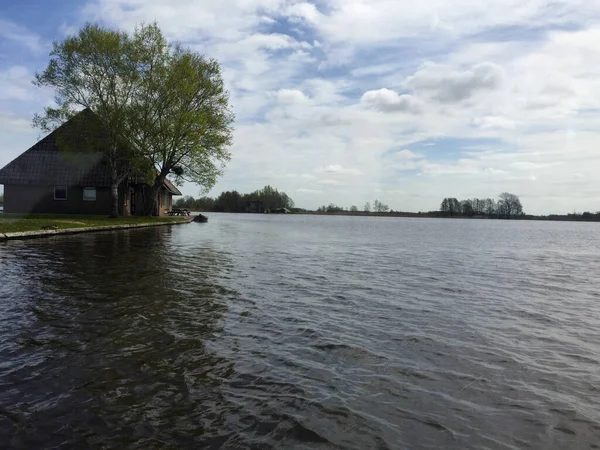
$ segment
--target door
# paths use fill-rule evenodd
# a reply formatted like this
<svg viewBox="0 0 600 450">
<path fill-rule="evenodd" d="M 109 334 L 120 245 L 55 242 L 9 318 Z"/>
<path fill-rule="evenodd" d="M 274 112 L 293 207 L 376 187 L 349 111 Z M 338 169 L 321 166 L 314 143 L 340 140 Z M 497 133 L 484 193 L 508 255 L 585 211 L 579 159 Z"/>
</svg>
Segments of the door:
<svg viewBox="0 0 600 450">
<path fill-rule="evenodd" d="M 135 199 L 136 195 L 135 194 L 135 190 L 132 190 L 130 194 L 130 213 L 131 215 L 135 215 Z"/>
</svg>

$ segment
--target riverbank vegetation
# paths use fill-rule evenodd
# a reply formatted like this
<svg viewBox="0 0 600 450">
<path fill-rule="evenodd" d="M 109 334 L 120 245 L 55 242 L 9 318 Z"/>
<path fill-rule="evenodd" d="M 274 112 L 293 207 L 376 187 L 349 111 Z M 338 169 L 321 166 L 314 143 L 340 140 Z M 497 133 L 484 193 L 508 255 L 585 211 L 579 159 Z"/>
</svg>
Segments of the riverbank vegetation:
<svg viewBox="0 0 600 450">
<path fill-rule="evenodd" d="M 476 216 L 486 216 L 490 218 L 517 218 L 523 216 L 523 207 L 518 196 L 510 193 L 505 192 L 499 195 L 499 201 L 490 198 L 482 199 L 476 198 L 459 201 L 455 198 L 444 198 L 440 207 L 440 212 L 450 217 L 457 216 L 469 217 Z"/>
<path fill-rule="evenodd" d="M 284 208 L 290 211 L 294 210 L 294 201 L 284 192 L 270 186 L 265 186 L 264 188 L 247 194 L 241 194 L 236 191 L 228 191 L 221 193 L 217 198 L 203 197 L 196 199 L 190 196 L 178 199 L 173 205 L 177 208 L 185 208 L 193 211 L 210 212 L 238 212 L 261 213 Z"/>
<path fill-rule="evenodd" d="M 16 232 L 39 231 L 45 229 L 55 229 L 57 230 L 75 228 L 106 227 L 118 225 L 136 225 L 185 222 L 188 220 L 183 217 L 161 217 L 137 216 L 110 218 L 106 216 L 88 215 L 50 214 L 34 214 L 30 215 L 10 214 L 0 214 L 0 233 L 11 233 Z"/>
<path fill-rule="evenodd" d="M 286 208 L 292 213 L 302 214 L 364 216 L 397 217 L 461 218 L 480 219 L 512 219 L 535 220 L 574 221 L 600 221 L 600 212 L 594 213 L 589 212 L 560 215 L 554 214 L 537 216 L 524 213 L 521 201 L 517 195 L 504 192 L 498 196 L 498 200 L 487 198 L 476 198 L 461 200 L 451 197 L 443 198 L 439 210 L 422 212 L 393 211 L 389 206 L 378 200 L 366 203 L 361 210 L 355 205 L 344 207 L 332 203 L 319 207 L 315 210 L 311 210 L 295 207 L 293 200 L 285 193 L 269 186 L 266 187 L 248 194 L 241 194 L 236 191 L 225 191 L 215 198 L 204 196 L 197 199 L 191 196 L 178 199 L 173 206 L 177 208 L 185 208 L 193 211 L 208 212 L 225 212 L 258 213 L 266 212 L 270 209 Z"/>
</svg>

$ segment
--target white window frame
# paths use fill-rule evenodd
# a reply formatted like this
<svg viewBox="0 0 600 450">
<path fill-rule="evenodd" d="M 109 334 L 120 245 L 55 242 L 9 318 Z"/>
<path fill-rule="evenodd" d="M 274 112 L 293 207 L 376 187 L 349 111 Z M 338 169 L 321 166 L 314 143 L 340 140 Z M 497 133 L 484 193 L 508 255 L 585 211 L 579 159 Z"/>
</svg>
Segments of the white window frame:
<svg viewBox="0 0 600 450">
<path fill-rule="evenodd" d="M 96 187 L 84 187 L 83 190 L 83 201 L 96 201 L 97 197 L 97 192 Z M 93 198 L 86 198 L 86 190 L 93 190 L 94 195 Z"/>
<path fill-rule="evenodd" d="M 68 200 L 68 187 L 66 186 L 55 186 L 54 189 L 54 200 L 60 201 L 64 201 Z M 60 189 L 65 191 L 65 197 L 63 198 L 57 198 L 56 193 L 57 189 Z"/>
</svg>

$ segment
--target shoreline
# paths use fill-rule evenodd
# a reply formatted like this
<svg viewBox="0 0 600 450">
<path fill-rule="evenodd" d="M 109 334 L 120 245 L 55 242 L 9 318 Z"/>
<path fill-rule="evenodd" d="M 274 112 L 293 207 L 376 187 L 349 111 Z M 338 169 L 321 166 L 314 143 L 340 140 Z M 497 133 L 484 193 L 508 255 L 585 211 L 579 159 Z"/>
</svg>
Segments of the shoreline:
<svg viewBox="0 0 600 450">
<path fill-rule="evenodd" d="M 356 212 L 349 211 L 329 212 L 299 211 L 295 211 L 290 214 L 293 215 L 337 216 L 374 217 L 409 218 L 449 219 L 456 220 L 461 219 L 465 220 L 520 221 L 544 221 L 567 222 L 576 222 L 599 223 L 600 219 L 596 218 L 582 218 L 577 216 L 572 218 L 567 215 L 553 215 L 545 216 L 525 215 L 521 217 L 496 217 L 474 216 L 450 216 L 436 215 L 427 213 L 389 212 L 364 212 L 360 211 Z"/>
<path fill-rule="evenodd" d="M 193 216 L 179 221 L 157 222 L 151 223 L 129 224 L 98 226 L 44 230 L 40 230 L 0 233 L 0 242 L 6 242 L 12 240 L 21 240 L 41 238 L 63 235 L 69 235 L 92 232 L 110 231 L 152 227 L 178 225 L 187 224 L 192 222 Z"/>
</svg>

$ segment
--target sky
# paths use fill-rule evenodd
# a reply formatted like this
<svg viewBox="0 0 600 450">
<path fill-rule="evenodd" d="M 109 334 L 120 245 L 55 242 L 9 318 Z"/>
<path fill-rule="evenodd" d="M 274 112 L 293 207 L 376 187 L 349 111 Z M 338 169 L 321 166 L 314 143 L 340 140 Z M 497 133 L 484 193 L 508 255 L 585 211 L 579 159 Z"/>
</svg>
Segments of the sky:
<svg viewBox="0 0 600 450">
<path fill-rule="evenodd" d="M 30 84 L 35 72 L 45 69 L 52 41 L 64 39 L 88 21 L 130 31 L 139 23 L 156 21 L 166 36 L 221 62 L 236 119 L 231 161 L 210 194 L 214 196 L 225 190 L 253 191 L 269 184 L 288 193 L 299 207 L 312 208 L 331 203 L 347 207 L 380 200 L 395 211 L 436 211 L 444 197 L 497 197 L 504 190 L 519 195 L 527 214 L 600 211 L 600 0 L 444 0 L 405 2 L 394 0 L 319 0 L 313 1 L 267 0 L 105 0 L 47 2 L 43 0 L 4 1 L 0 13 L 0 167 L 8 163 L 42 137 L 31 125 L 32 115 L 53 102 L 53 92 Z M 201 188 L 189 183 L 181 188 L 185 195 L 200 196 Z"/>
</svg>

